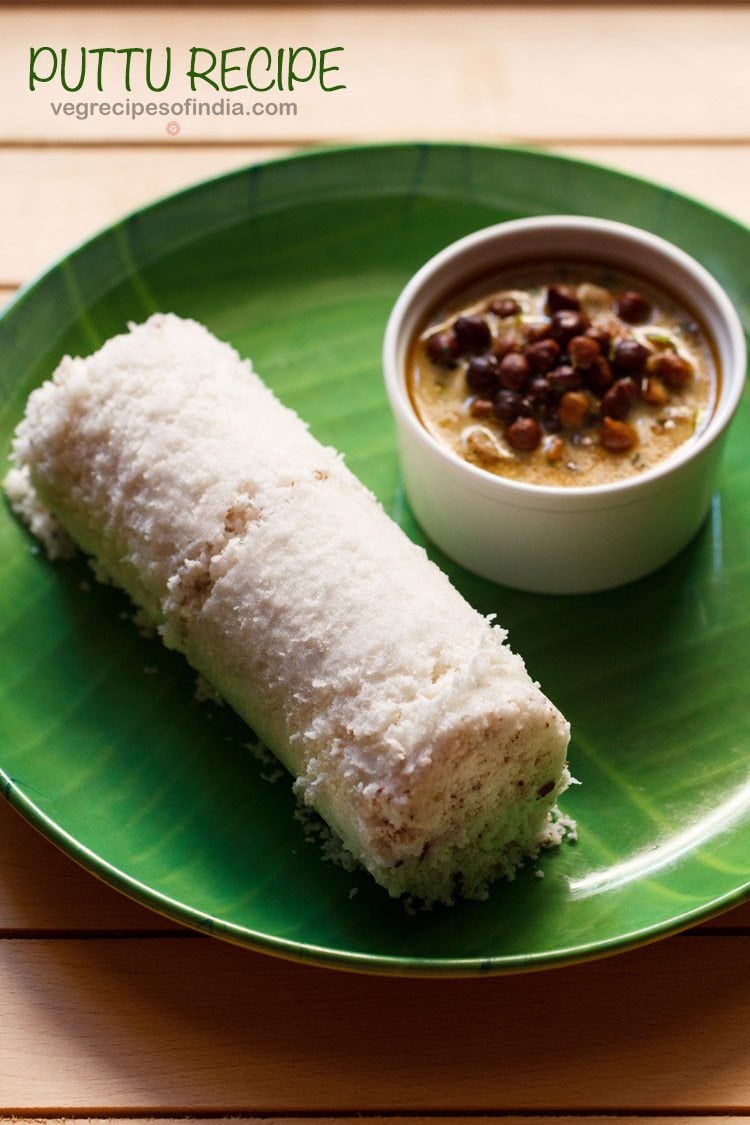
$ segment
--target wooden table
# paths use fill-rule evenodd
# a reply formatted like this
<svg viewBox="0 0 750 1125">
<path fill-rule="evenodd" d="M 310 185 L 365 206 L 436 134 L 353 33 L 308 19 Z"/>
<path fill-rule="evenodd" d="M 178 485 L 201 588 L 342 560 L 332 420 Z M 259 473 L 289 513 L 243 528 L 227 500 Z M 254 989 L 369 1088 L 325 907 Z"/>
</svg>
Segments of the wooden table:
<svg viewBox="0 0 750 1125">
<path fill-rule="evenodd" d="M 379 979 L 302 966 L 256 955 L 181 929 L 121 897 L 75 866 L 0 802 L 0 1112 L 9 1116 L 188 1117 L 356 1118 L 378 1114 L 400 1122 L 479 1115 L 506 1119 L 667 1117 L 750 1116 L 750 904 L 660 944 L 597 962 L 528 976 L 457 981 Z M 750 222 L 750 4 L 462 4 L 90 5 L 0 4 L 0 296 L 4 297 L 74 243 L 125 211 L 191 181 L 305 144 L 424 137 L 533 144 L 596 160 L 663 181 Z M 343 93 L 301 95 L 302 115 L 254 118 L 251 133 L 228 118 L 190 121 L 176 138 L 151 121 L 77 120 L 54 116 L 26 82 L 29 45 L 174 45 L 176 50 L 213 40 L 218 43 L 303 43 L 342 45 Z"/>
</svg>

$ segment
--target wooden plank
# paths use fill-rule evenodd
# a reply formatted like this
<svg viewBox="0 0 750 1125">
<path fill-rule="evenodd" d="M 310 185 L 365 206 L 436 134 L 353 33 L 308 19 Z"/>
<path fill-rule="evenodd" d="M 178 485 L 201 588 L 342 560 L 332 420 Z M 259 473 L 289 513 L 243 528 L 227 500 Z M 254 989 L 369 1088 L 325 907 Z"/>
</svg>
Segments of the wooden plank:
<svg viewBox="0 0 750 1125">
<path fill-rule="evenodd" d="M 296 965 L 205 940 L 0 941 L 0 994 L 3 998 L 0 1044 L 3 1107 L 7 1113 L 113 1112 L 218 1113 L 552 1113 L 746 1113 L 750 1100 L 750 1024 L 748 1010 L 750 938 L 677 938 L 632 953 L 571 968 L 523 976 L 451 981 L 367 977 Z"/>
<path fill-rule="evenodd" d="M 594 145 L 579 145 L 557 146 L 558 150 L 573 157 L 598 163 L 641 177 L 665 184 L 677 191 L 700 200 L 730 215 L 746 225 L 750 225 L 750 144 L 726 145 L 657 144 L 653 145 L 623 145 L 601 143 Z"/>
<path fill-rule="evenodd" d="M 130 210 L 186 185 L 290 150 L 256 146 L 238 147 L 174 148 L 167 146 L 151 149 L 114 146 L 89 148 L 0 148 L 0 284 L 20 284 L 77 243 Z M 667 146 L 631 145 L 563 146 L 557 150 L 662 181 L 676 189 L 699 197 L 750 224 L 750 143 L 743 145 L 681 145 Z"/>
<path fill-rule="evenodd" d="M 276 149 L 249 146 L 245 148 L 223 147 L 219 149 L 168 148 L 154 152 L 124 147 L 85 150 L 67 149 L 0 149 L 0 238 L 4 249 L 0 261 L 0 284 L 17 284 L 28 279 L 67 250 L 127 212 L 196 181 L 278 154 Z"/>
<path fill-rule="evenodd" d="M 447 5 L 404 4 L 384 9 L 373 3 L 259 4 L 251 6 L 252 19 L 230 3 L 194 8 L 186 21 L 180 5 L 104 5 L 84 8 L 63 3 L 44 8 L 43 43 L 36 8 L 11 6 L 2 10 L 4 65 L 0 73 L 0 141 L 165 140 L 165 116 L 101 117 L 98 102 L 125 98 L 124 56 L 106 56 L 100 93 L 90 67 L 80 91 L 68 94 L 56 80 L 29 91 L 29 47 L 47 45 L 76 52 L 112 44 L 154 49 L 161 84 L 162 52 L 171 47 L 173 67 L 166 94 L 171 105 L 192 96 L 212 104 L 224 98 L 243 104 L 243 115 L 179 116 L 180 140 L 263 142 L 454 136 L 523 140 L 654 139 L 747 139 L 750 70 L 746 65 L 746 45 L 750 38 L 750 8 L 743 4 L 549 5 L 535 3 Z M 304 44 L 315 50 L 343 48 L 324 60 L 340 70 L 327 74 L 325 85 L 345 85 L 345 90 L 323 90 L 317 78 L 290 91 L 214 90 L 200 78 L 193 92 L 187 74 L 191 48 L 197 44 L 218 51 L 239 45 L 247 49 L 227 58 L 242 69 L 227 76 L 226 87 L 246 85 L 249 53 L 257 45 L 275 52 Z M 160 93 L 150 93 L 141 74 L 140 56 L 135 56 L 130 101 L 164 100 Z M 97 103 L 97 108 L 84 120 L 51 111 L 51 102 Z M 294 103 L 296 111 L 269 113 L 271 103 Z M 269 81 L 265 69 L 255 85 Z"/>
<path fill-rule="evenodd" d="M 238 1115 L 230 1117 L 149 1117 L 87 1118 L 87 1125 L 107 1125 L 115 1119 L 119 1125 L 189 1125 L 199 1120 L 202 1125 L 298 1125 L 299 1118 L 274 1115 L 259 1117 Z M 670 1114 L 668 1118 L 669 1125 L 748 1125 L 750 1117 L 737 1115 L 707 1116 L 695 1116 Z M 549 1118 L 542 1116 L 505 1116 L 481 1115 L 481 1125 L 549 1125 Z M 371 1119 L 364 1115 L 353 1116 L 305 1116 L 305 1125 L 359 1125 Z M 435 1117 L 413 1115 L 377 1116 L 377 1125 L 435 1125 Z M 613 1118 L 609 1116 L 588 1115 L 584 1117 L 571 1115 L 556 1115 L 555 1125 L 613 1125 Z M 665 1125 L 664 1116 L 617 1116 L 618 1125 Z M 460 1116 L 440 1115 L 440 1125 L 468 1125 L 474 1118 L 464 1115 Z M 55 1118 L 35 1119 L 48 1125 L 62 1125 L 71 1119 Z"/>
</svg>

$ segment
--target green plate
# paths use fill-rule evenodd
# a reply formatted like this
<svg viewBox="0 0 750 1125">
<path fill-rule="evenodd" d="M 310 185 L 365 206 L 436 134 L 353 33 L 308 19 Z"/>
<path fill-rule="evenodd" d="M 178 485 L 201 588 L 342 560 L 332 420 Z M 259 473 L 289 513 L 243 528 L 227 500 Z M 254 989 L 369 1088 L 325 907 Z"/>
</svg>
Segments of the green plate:
<svg viewBox="0 0 750 1125">
<path fill-rule="evenodd" d="M 179 657 L 139 634 L 119 593 L 93 584 L 83 560 L 51 565 L 8 511 L 0 504 L 0 783 L 9 801 L 68 854 L 132 897 L 193 927 L 259 950 L 355 970 L 453 975 L 537 968 L 609 953 L 673 932 L 740 901 L 750 886 L 750 668 L 747 659 L 750 606 L 750 417 L 746 400 L 733 427 L 711 519 L 690 547 L 660 573 L 616 592 L 558 599 L 518 593 L 473 578 L 431 550 L 462 592 L 483 612 L 495 611 L 533 674 L 572 721 L 571 763 L 581 786 L 569 790 L 562 805 L 579 823 L 580 840 L 546 854 L 512 883 L 496 884 L 489 900 L 409 915 L 366 877 L 326 863 L 312 829 L 297 818 L 290 786 L 248 751 L 248 730 L 229 710 L 194 703 L 194 676 Z M 592 165 L 528 151 L 452 145 L 401 145 L 313 152 L 247 169 L 200 185 L 132 215 L 77 250 L 20 294 L 0 320 L 0 421 L 3 457 L 27 396 L 67 352 L 85 355 L 127 324 L 159 309 L 197 318 L 248 356 L 283 400 L 298 410 L 321 441 L 336 445 L 410 536 L 422 540 L 401 492 L 392 424 L 381 379 L 380 344 L 389 308 L 410 274 L 440 247 L 473 229 L 508 218 L 554 212 L 586 213 L 627 221 L 659 233 L 695 255 L 716 275 L 750 325 L 750 233 L 735 222 L 671 191 Z"/>
</svg>

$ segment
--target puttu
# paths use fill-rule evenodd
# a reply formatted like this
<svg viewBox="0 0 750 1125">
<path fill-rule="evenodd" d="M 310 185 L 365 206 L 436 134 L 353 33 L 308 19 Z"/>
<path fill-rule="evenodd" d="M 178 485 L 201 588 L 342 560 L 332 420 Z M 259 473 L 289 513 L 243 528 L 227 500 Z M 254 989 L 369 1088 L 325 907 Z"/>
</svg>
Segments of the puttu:
<svg viewBox="0 0 750 1125">
<path fill-rule="evenodd" d="M 32 392 L 16 432 L 6 488 L 12 505 L 37 534 L 58 548 L 64 532 L 90 558 L 99 578 L 123 589 L 140 611 L 242 717 L 292 774 L 299 794 L 321 815 L 353 855 L 389 893 L 433 903 L 484 897 L 493 878 L 512 877 L 523 862 L 560 837 L 553 806 L 570 781 L 566 758 L 570 726 L 507 645 L 505 630 L 473 609 L 420 547 L 411 542 L 334 450 L 317 442 L 299 416 L 280 402 L 237 352 L 197 322 L 157 313 L 85 358 L 65 357 L 50 380 Z"/>
</svg>

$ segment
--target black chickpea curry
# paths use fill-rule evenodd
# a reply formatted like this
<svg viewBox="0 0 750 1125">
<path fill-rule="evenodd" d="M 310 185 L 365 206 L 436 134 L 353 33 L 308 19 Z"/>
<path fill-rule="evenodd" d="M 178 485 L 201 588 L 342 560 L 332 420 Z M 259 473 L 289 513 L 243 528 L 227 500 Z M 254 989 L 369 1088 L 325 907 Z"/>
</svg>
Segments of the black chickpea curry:
<svg viewBox="0 0 750 1125">
<path fill-rule="evenodd" d="M 467 461 L 494 474 L 537 485 L 578 486 L 617 482 L 654 466 L 703 429 L 709 419 L 717 396 L 719 372 L 707 334 L 691 311 L 640 278 L 597 265 L 540 262 L 507 269 L 470 286 L 440 305 L 410 347 L 409 391 L 421 424 L 438 440 Z"/>
</svg>

